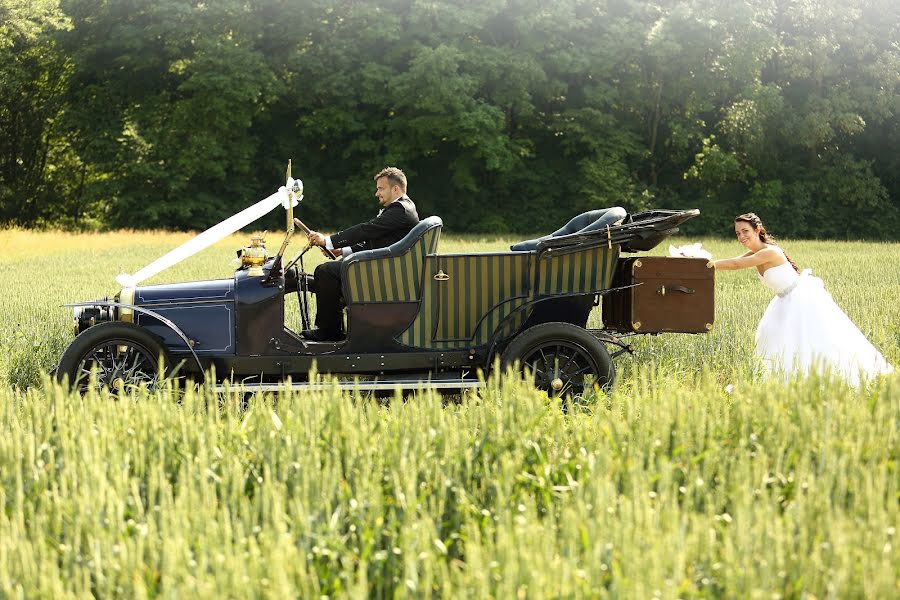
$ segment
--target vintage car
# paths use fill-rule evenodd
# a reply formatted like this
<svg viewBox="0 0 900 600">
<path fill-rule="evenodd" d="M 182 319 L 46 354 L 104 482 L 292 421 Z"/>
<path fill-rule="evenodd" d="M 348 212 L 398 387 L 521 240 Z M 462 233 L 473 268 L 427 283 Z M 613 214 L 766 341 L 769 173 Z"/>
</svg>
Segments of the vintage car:
<svg viewBox="0 0 900 600">
<path fill-rule="evenodd" d="M 189 241 L 144 270 L 145 278 L 234 231 L 280 203 L 286 211 L 286 235 L 276 255 L 269 257 L 259 239 L 239 253 L 242 263 L 229 278 L 162 285 L 140 285 L 141 277 L 119 276 L 123 289 L 113 298 L 73 304 L 76 337 L 62 355 L 56 374 L 85 392 L 91 386 L 108 387 L 114 392 L 145 383 L 150 386 L 171 375 L 256 391 L 275 390 L 285 385 L 298 389 L 324 385 L 309 372 L 336 375 L 337 385 L 363 390 L 389 390 L 422 386 L 456 390 L 481 386 L 486 375 L 497 366 L 518 365 L 533 377 L 536 385 L 554 395 L 575 395 L 612 386 L 615 374 L 612 358 L 627 349 L 623 336 L 667 332 L 706 332 L 713 326 L 713 268 L 704 258 L 624 258 L 620 255 L 650 250 L 700 211 L 652 210 L 629 215 L 620 207 L 582 213 L 553 234 L 513 245 L 508 252 L 441 254 L 438 247 L 443 221 L 435 215 L 424 219 L 401 240 L 388 247 L 354 253 L 341 260 L 346 338 L 339 342 L 310 342 L 285 325 L 285 302 L 297 302 L 304 327 L 308 326 L 312 277 L 301 268 L 307 247 L 288 263 L 284 254 L 300 221 L 294 218 L 293 208 L 302 197 L 302 184 L 288 175 L 288 183 L 272 196 Z M 589 314 L 602 300 L 604 328 L 586 330 Z"/>
</svg>

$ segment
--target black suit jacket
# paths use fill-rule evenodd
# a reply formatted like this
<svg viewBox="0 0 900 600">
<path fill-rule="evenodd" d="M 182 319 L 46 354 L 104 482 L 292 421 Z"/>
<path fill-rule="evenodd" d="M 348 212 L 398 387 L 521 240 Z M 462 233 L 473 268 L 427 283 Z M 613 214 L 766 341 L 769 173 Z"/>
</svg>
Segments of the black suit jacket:
<svg viewBox="0 0 900 600">
<path fill-rule="evenodd" d="M 419 221 L 415 205 L 409 197 L 403 196 L 383 209 L 378 216 L 367 222 L 358 224 L 332 235 L 331 240 L 333 248 L 350 247 L 353 252 L 386 247 L 403 238 Z"/>
</svg>

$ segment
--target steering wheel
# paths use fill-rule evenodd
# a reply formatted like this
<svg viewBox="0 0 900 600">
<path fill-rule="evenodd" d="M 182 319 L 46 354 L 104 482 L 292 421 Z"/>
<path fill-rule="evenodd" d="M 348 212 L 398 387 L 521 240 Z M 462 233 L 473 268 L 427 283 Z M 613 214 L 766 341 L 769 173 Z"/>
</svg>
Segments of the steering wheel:
<svg viewBox="0 0 900 600">
<path fill-rule="evenodd" d="M 312 230 L 296 217 L 293 219 L 295 226 L 299 227 L 307 237 Z M 334 261 L 337 257 L 330 251 L 324 247 L 320 246 L 319 247 L 322 253 L 328 258 Z"/>
</svg>

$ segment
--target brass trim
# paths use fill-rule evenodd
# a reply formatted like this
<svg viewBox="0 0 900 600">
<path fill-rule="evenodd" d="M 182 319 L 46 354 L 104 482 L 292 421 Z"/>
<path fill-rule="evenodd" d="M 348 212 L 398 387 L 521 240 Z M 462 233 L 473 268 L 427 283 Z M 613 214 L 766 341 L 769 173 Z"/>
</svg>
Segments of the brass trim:
<svg viewBox="0 0 900 600">
<path fill-rule="evenodd" d="M 121 289 L 119 296 L 119 302 L 123 304 L 130 305 L 134 305 L 135 287 L 127 287 Z M 134 313 L 133 309 L 122 306 L 119 311 L 119 317 L 122 322 L 134 323 Z"/>
<path fill-rule="evenodd" d="M 642 325 L 640 321 L 637 321 L 632 323 L 632 327 L 635 331 L 639 331 Z"/>
<path fill-rule="evenodd" d="M 713 260 L 709 260 L 706 264 L 707 269 L 714 268 L 714 262 Z"/>
<path fill-rule="evenodd" d="M 666 294 L 666 289 L 665 285 L 664 285 L 660 287 L 660 289 L 656 292 L 659 294 L 664 297 Z"/>
<path fill-rule="evenodd" d="M 633 269 L 642 267 L 642 263 L 641 260 L 636 260 L 633 262 L 632 269 Z"/>
<path fill-rule="evenodd" d="M 443 270 L 439 270 L 432 278 L 436 281 L 446 281 L 450 279 L 449 275 L 443 272 Z"/>
<path fill-rule="evenodd" d="M 706 323 L 705 326 L 706 330 L 709 331 L 712 329 L 713 325 L 712 323 Z"/>
</svg>

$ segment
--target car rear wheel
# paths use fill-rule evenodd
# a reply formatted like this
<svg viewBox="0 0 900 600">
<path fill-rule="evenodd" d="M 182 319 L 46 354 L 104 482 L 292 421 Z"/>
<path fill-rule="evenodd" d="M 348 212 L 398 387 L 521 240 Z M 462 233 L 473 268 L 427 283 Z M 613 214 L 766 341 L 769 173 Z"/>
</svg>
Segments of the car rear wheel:
<svg viewBox="0 0 900 600">
<path fill-rule="evenodd" d="M 92 389 L 107 389 L 116 396 L 142 384 L 152 388 L 159 384 L 165 377 L 167 365 L 171 364 L 167 352 L 155 337 L 138 326 L 121 322 L 104 322 L 89 328 L 76 337 L 63 354 L 57 372 L 57 379 L 61 382 L 67 380 L 69 384 L 83 394 Z M 96 378 L 92 378 L 92 372 L 96 372 Z"/>
<path fill-rule="evenodd" d="M 603 343 L 583 328 L 564 322 L 550 322 L 531 327 L 513 339 L 503 354 L 503 366 L 508 367 L 518 363 L 520 369 L 530 374 L 537 388 L 544 390 L 552 397 L 579 397 L 593 390 L 610 392 L 615 378 L 615 371 L 611 357 Z"/>
</svg>

